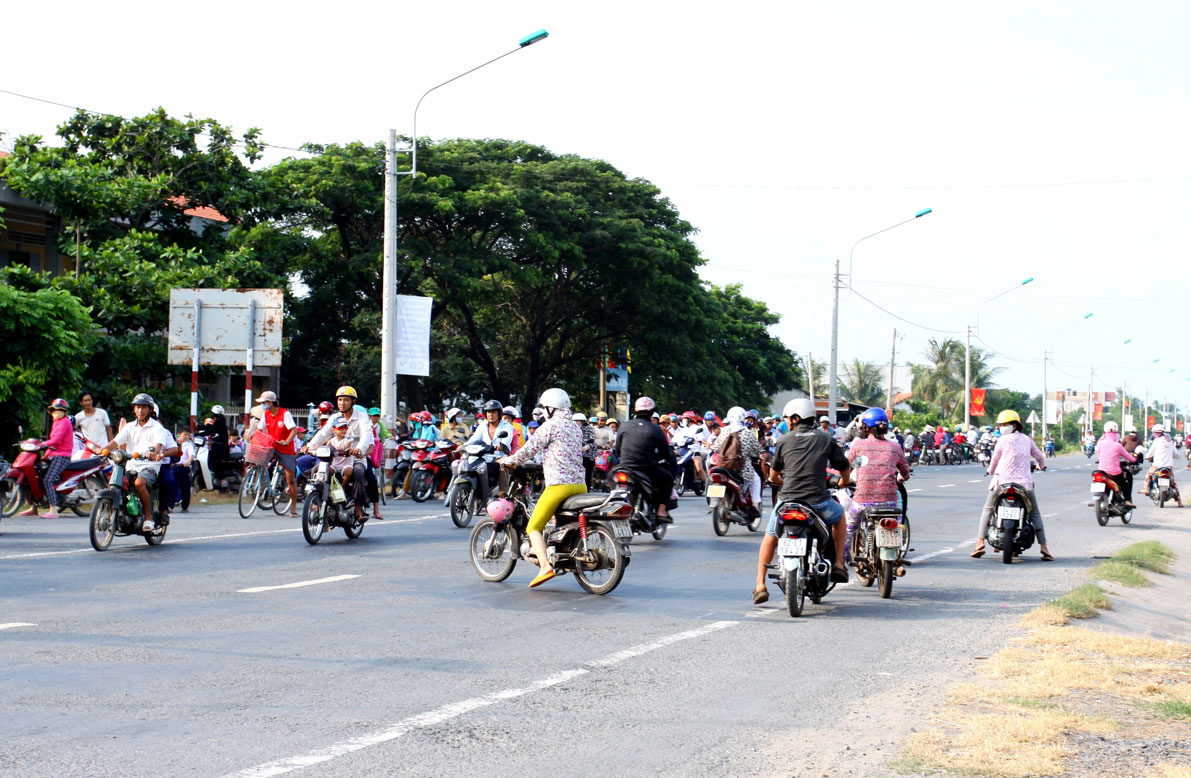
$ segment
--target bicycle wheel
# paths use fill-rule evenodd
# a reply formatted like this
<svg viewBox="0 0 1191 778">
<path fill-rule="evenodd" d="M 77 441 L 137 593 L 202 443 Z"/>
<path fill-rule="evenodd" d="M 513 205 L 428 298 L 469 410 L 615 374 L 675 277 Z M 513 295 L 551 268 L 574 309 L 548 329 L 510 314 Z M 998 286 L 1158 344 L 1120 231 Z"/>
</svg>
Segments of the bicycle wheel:
<svg viewBox="0 0 1191 778">
<path fill-rule="evenodd" d="M 237 502 L 239 514 L 245 519 L 249 518 L 256 509 L 261 491 L 264 487 L 263 480 L 261 473 L 262 468 L 257 465 L 249 465 L 246 469 L 245 475 L 240 485 Z"/>
<path fill-rule="evenodd" d="M 273 496 L 273 510 L 278 515 L 286 515 L 295 507 L 295 496 L 290 493 L 285 469 L 279 465 L 275 469 L 270 485 Z M 295 481 L 295 489 L 298 487 Z"/>
<path fill-rule="evenodd" d="M 261 484 L 258 494 L 257 506 L 264 510 L 268 510 L 272 509 L 276 500 L 277 494 L 274 489 L 274 482 L 277 472 L 282 469 L 275 461 L 261 468 L 260 478 Z"/>
</svg>

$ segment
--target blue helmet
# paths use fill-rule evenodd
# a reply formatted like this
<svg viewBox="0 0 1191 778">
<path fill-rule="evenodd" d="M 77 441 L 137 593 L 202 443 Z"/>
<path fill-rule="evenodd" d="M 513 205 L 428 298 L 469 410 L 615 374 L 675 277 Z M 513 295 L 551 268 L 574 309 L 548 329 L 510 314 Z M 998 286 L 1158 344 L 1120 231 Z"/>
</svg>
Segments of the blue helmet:
<svg viewBox="0 0 1191 778">
<path fill-rule="evenodd" d="M 716 414 L 712 411 L 707 411 L 703 417 L 705 421 L 711 421 L 716 419 Z"/>
<path fill-rule="evenodd" d="M 880 408 L 870 408 L 863 413 L 860 418 L 861 423 L 869 428 L 873 428 L 883 424 L 888 425 L 889 421 L 888 416 L 884 410 Z"/>
</svg>

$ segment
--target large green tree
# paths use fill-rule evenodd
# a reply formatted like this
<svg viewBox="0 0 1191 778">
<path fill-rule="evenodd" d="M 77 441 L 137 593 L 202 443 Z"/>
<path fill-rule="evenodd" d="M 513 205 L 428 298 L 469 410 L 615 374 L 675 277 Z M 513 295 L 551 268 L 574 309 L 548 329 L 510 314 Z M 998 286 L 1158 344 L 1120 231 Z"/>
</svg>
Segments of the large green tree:
<svg viewBox="0 0 1191 778">
<path fill-rule="evenodd" d="M 850 402 L 871 407 L 884 407 L 887 397 L 881 368 L 873 363 L 857 359 L 843 366 L 840 387 L 840 395 Z"/>
<path fill-rule="evenodd" d="M 964 412 L 963 404 L 965 381 L 965 351 L 963 343 L 952 338 L 939 341 L 931 338 L 924 353 L 926 364 L 911 364 L 914 399 L 938 409 L 945 418 L 962 419 Z M 994 378 L 1003 369 L 990 365 L 991 353 L 977 347 L 971 347 L 971 387 L 976 388 L 992 388 L 996 386 Z"/>
</svg>

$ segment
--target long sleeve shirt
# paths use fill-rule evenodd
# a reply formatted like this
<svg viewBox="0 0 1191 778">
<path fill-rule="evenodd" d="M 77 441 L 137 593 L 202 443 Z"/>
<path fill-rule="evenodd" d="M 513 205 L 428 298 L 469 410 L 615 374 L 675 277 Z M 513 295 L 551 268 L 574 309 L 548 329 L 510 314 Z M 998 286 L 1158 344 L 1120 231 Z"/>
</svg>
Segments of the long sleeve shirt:
<svg viewBox="0 0 1191 778">
<path fill-rule="evenodd" d="M 1098 469 L 1112 475 L 1119 475 L 1123 472 L 1120 462 L 1122 458 L 1131 463 L 1136 462 L 1136 458 L 1128 452 L 1115 436 L 1111 437 L 1105 435 L 1097 446 L 1098 458 Z"/>
<path fill-rule="evenodd" d="M 351 446 L 365 452 L 371 448 L 373 441 L 372 422 L 366 410 L 353 406 L 351 414 L 334 413 L 328 423 L 317 432 L 307 445 L 308 448 L 317 448 L 332 438 L 334 422 L 341 417 L 346 418 L 349 424 L 347 437 L 354 438 L 355 445 Z"/>
<path fill-rule="evenodd" d="M 1002 436 L 994 449 L 988 471 L 994 478 L 989 490 L 995 490 L 1003 483 L 1017 483 L 1028 489 L 1033 489 L 1033 479 L 1030 465 L 1032 459 L 1036 460 L 1040 467 L 1045 467 L 1044 455 L 1031 438 L 1023 433 L 1015 432 Z"/>
<path fill-rule="evenodd" d="M 1148 451 L 1147 455 L 1153 467 L 1158 468 L 1173 468 L 1174 462 L 1174 446 L 1170 439 L 1163 435 L 1159 435 L 1154 438 Z"/>
<path fill-rule="evenodd" d="M 73 440 L 74 433 L 72 423 L 69 417 L 65 416 L 63 418 L 55 420 L 52 426 L 50 435 L 46 442 L 48 446 L 48 456 L 59 456 L 70 457 L 74 449 Z"/>
<path fill-rule="evenodd" d="M 536 454 L 542 452 L 543 477 L 545 486 L 585 483 L 585 472 L 582 459 L 582 433 L 578 426 L 567 413 L 559 412 L 541 425 L 537 430 L 518 451 L 502 461 L 512 465 L 517 465 L 533 459 Z"/>
</svg>

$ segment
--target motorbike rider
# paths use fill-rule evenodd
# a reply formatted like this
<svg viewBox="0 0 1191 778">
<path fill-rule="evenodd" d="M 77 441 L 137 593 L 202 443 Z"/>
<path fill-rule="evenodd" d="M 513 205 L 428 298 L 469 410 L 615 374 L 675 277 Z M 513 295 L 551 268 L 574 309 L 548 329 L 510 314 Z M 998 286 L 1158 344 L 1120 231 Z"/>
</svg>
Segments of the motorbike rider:
<svg viewBox="0 0 1191 778">
<path fill-rule="evenodd" d="M 1110 476 L 1120 489 L 1124 498 L 1124 507 L 1131 509 L 1136 507 L 1132 501 L 1132 473 L 1127 473 L 1123 471 L 1121 464 L 1122 459 L 1130 463 L 1137 463 L 1137 457 L 1120 441 L 1117 422 L 1109 421 L 1104 426 L 1104 433 L 1096 447 L 1098 458 L 1097 468 Z"/>
<path fill-rule="evenodd" d="M 318 428 L 308 430 L 300 448 L 304 449 L 320 428 L 324 428 L 335 411 L 335 406 L 328 401 L 321 401 L 318 406 Z M 318 462 L 316 457 L 310 454 L 302 454 L 296 458 L 296 464 L 299 472 L 306 473 L 311 473 Z"/>
<path fill-rule="evenodd" d="M 1177 506 L 1182 507 L 1181 498 L 1173 475 L 1175 446 L 1170 438 L 1166 435 L 1162 424 L 1155 424 L 1152 429 L 1153 438 L 1146 454 L 1150 462 L 1150 466 L 1147 472 L 1145 487 L 1145 492 L 1149 495 L 1156 474 L 1158 470 L 1165 468 L 1170 470 L 1171 491 L 1175 495 Z"/>
<path fill-rule="evenodd" d="M 507 453 L 515 453 L 514 444 L 514 430 L 511 423 L 502 419 L 502 406 L 498 400 L 489 400 L 482 407 L 483 414 L 474 432 L 467 441 L 466 445 L 475 444 L 491 445 L 498 450 L 502 449 Z M 498 492 L 508 492 L 508 478 L 500 469 L 497 461 L 491 459 L 488 464 L 488 473 L 489 485 L 498 481 Z M 500 438 L 499 433 L 503 431 L 507 433 L 506 437 Z"/>
<path fill-rule="evenodd" d="M 73 423 L 69 415 L 69 404 L 62 398 L 56 398 L 46 407 L 53 419 L 50 435 L 46 440 L 47 449 L 41 455 L 49 464 L 43 479 L 43 488 L 51 509 L 41 517 L 51 519 L 58 518 L 58 497 L 56 487 L 66 466 L 70 463 L 74 445 L 75 432 Z M 19 516 L 38 516 L 36 505 L 31 505 L 27 510 L 20 512 Z"/>
<path fill-rule="evenodd" d="M 592 487 L 596 451 L 594 429 L 585 415 L 579 412 L 574 412 L 571 419 L 579 426 L 582 437 L 581 449 L 585 474 L 585 484 L 589 492 Z"/>
<path fill-rule="evenodd" d="M 867 462 L 855 471 L 856 491 L 847 512 L 847 531 L 845 544 L 850 543 L 861 515 L 868 508 L 901 508 L 898 477 L 905 479 L 910 478 L 910 470 L 901 448 L 895 441 L 887 439 L 889 419 L 885 411 L 879 408 L 870 408 L 859 417 L 859 423 L 868 431 L 867 435 L 853 442 L 845 454 L 849 462 L 853 464 L 858 456 L 867 457 Z"/>
<path fill-rule="evenodd" d="M 450 408 L 445 415 L 447 420 L 441 430 L 441 437 L 449 441 L 453 444 L 457 446 L 464 444 L 468 439 L 469 435 L 468 428 L 462 423 L 463 413 L 459 408 Z"/>
<path fill-rule="evenodd" d="M 335 400 L 338 410 L 333 416 L 329 424 L 321 428 L 301 450 L 301 453 L 307 453 L 309 449 L 316 449 L 331 439 L 336 420 L 342 418 L 348 421 L 348 435 L 356 446 L 347 453 L 356 458 L 352 465 L 353 474 L 351 478 L 352 498 L 355 519 L 361 521 L 368 520 L 363 513 L 363 507 L 367 500 L 368 470 L 360 459 L 372 446 L 373 440 L 371 419 L 363 408 L 354 407 L 358 394 L 352 386 L 345 385 L 337 388 Z"/>
<path fill-rule="evenodd" d="M 297 453 L 294 441 L 297 434 L 297 425 L 290 411 L 277 407 L 277 395 L 272 391 L 264 391 L 255 401 L 259 404 L 259 409 L 253 409 L 253 417 L 246 435 L 250 441 L 255 430 L 262 429 L 273 439 L 273 447 L 278 463 L 284 470 L 288 489 L 292 497 L 290 518 L 296 518 L 299 498 L 296 480 L 297 462 Z"/>
<path fill-rule="evenodd" d="M 789 431 L 778 440 L 770 470 L 771 483 L 779 485 L 778 505 L 788 501 L 796 501 L 810 506 L 831 530 L 835 549 L 831 579 L 838 583 L 847 583 L 849 576 L 843 560 L 846 540 L 846 526 L 843 507 L 831 497 L 827 487 L 827 471 L 829 467 L 840 471 L 840 485 L 848 483 L 851 468 L 841 446 L 831 432 L 815 428 L 815 410 L 813 401 L 805 397 L 788 401 L 783 410 L 783 415 L 789 423 Z M 753 593 L 754 604 L 761 604 L 769 600 L 764 575 L 777 547 L 778 512 L 775 506 L 759 549 L 756 584 Z"/>
<path fill-rule="evenodd" d="M 197 430 L 205 436 L 208 453 L 208 465 L 212 478 L 221 490 L 226 490 L 228 486 L 226 471 L 230 457 L 229 437 L 225 408 L 221 405 L 216 405 L 211 408 L 210 423 L 206 423 Z"/>
<path fill-rule="evenodd" d="M 133 399 L 131 404 L 135 415 L 133 422 L 127 424 L 110 440 L 104 445 L 105 449 L 123 448 L 130 453 L 141 454 L 141 458 L 129 460 L 126 470 L 135 477 L 134 486 L 142 506 L 144 518 L 142 532 L 150 532 L 154 530 L 151 499 L 149 489 L 157 484 L 164 451 L 173 440 L 166 429 L 154 418 L 154 405 L 152 397 L 146 393 L 138 393 Z"/>
<path fill-rule="evenodd" d="M 732 471 L 740 477 L 742 484 L 742 490 L 748 490 L 752 504 L 746 511 L 751 517 L 760 516 L 759 508 L 761 501 L 761 483 L 753 463 L 760 455 L 762 449 L 755 433 L 746 423 L 746 412 L 741 406 L 735 406 L 729 409 L 724 419 L 725 426 L 712 444 L 711 450 L 719 455 L 717 466 Z M 734 462 L 725 460 L 725 452 L 732 439 L 738 440 L 740 453 Z"/>
<path fill-rule="evenodd" d="M 608 414 L 603 411 L 599 411 L 596 415 L 595 425 L 593 429 L 593 435 L 597 452 L 611 452 L 614 447 L 615 439 L 615 429 L 609 425 Z M 609 464 L 615 464 L 614 458 Z"/>
<path fill-rule="evenodd" d="M 656 507 L 658 520 L 662 523 L 673 523 L 668 511 L 677 507 L 677 500 L 672 498 L 673 490 L 673 471 L 676 463 L 668 441 L 660 427 L 650 420 L 657 405 L 649 396 L 641 396 L 634 402 L 634 416 L 625 422 L 616 437 L 615 451 L 620 467 L 644 476 L 649 485 L 649 504 Z"/>
<path fill-rule="evenodd" d="M 559 388 L 551 388 L 543 392 L 538 403 L 544 410 L 547 419 L 517 452 L 500 460 L 500 467 L 511 469 L 541 453 L 545 488 L 537 502 L 527 526 L 527 530 L 540 572 L 528 585 L 532 589 L 555 577 L 556 573 L 549 560 L 543 530 L 565 498 L 586 493 L 582 456 L 582 432 L 571 418 L 571 401 L 566 392 Z"/>
<path fill-rule="evenodd" d="M 1004 483 L 1018 484 L 1026 489 L 1030 508 L 1030 515 L 1040 547 L 1042 561 L 1054 561 L 1047 545 L 1040 509 L 1035 493 L 1031 468 L 1031 459 L 1036 461 L 1040 470 L 1046 471 L 1045 457 L 1032 438 L 1024 434 L 1020 415 L 1014 410 L 1004 410 L 998 416 L 996 421 L 1001 433 L 986 471 L 994 477 L 980 518 L 977 544 L 970 556 L 974 558 L 980 558 L 985 552 L 985 541 L 999 488 Z"/>
</svg>

